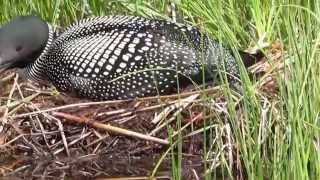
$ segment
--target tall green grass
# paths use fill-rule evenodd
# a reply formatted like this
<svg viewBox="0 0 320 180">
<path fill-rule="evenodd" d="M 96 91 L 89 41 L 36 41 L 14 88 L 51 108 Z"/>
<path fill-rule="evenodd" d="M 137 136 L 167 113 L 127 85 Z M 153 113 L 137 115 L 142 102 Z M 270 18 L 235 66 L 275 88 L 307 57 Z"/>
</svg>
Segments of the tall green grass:
<svg viewBox="0 0 320 180">
<path fill-rule="evenodd" d="M 259 40 L 270 42 L 280 41 L 283 45 L 283 59 L 286 64 L 283 73 L 271 72 L 277 80 L 279 92 L 272 97 L 268 97 L 265 93 L 260 90 L 256 82 L 251 82 L 245 69 L 241 65 L 241 81 L 244 89 L 244 93 L 235 97 L 229 89 L 225 89 L 225 95 L 228 100 L 226 118 L 206 120 L 206 127 L 213 127 L 205 133 L 204 161 L 206 169 L 204 173 L 206 179 L 226 177 L 234 179 L 238 178 L 251 179 L 320 179 L 320 120 L 319 116 L 320 108 L 320 59 L 319 54 L 320 32 L 320 1 L 312 0 L 272 0 L 268 1 L 258 0 L 175 0 L 179 22 L 188 22 L 194 24 L 224 44 L 235 49 L 243 49 L 256 45 Z M 172 1 L 166 0 L 153 0 L 149 1 L 135 0 L 112 1 L 96 0 L 73 0 L 69 1 L 59 0 L 54 1 L 36 0 L 7 0 L 0 2 L 0 22 L 4 22 L 17 15 L 33 14 L 38 15 L 58 26 L 65 26 L 80 18 L 99 15 L 120 14 L 140 15 L 150 17 L 169 18 L 168 4 Z M 167 158 L 172 158 L 173 176 L 177 179 L 181 178 L 181 137 L 177 143 L 173 143 L 172 154 L 178 153 Z M 226 137 L 231 135 L 232 147 L 226 146 Z M 236 108 L 236 101 L 240 101 L 240 110 Z M 213 164 L 214 157 L 218 159 L 219 164 Z M 235 162 L 229 162 L 231 156 Z M 227 148 L 232 149 L 231 155 Z M 214 122 L 216 126 L 210 126 Z M 231 130 L 228 135 L 228 127 Z"/>
</svg>

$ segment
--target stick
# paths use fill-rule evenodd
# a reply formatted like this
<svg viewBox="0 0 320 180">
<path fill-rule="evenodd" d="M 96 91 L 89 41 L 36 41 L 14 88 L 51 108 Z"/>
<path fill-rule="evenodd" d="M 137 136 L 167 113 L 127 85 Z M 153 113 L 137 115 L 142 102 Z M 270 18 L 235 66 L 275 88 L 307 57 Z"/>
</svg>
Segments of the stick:
<svg viewBox="0 0 320 180">
<path fill-rule="evenodd" d="M 177 106 L 177 110 L 170 119 L 165 122 L 150 132 L 149 135 L 154 135 L 163 128 L 167 126 L 170 123 L 175 120 L 179 113 L 184 109 L 193 101 L 200 95 L 198 94 L 194 94 L 196 95 L 193 95 L 178 102 L 180 103 Z M 176 105 L 175 103 L 174 106 Z"/>
<path fill-rule="evenodd" d="M 156 124 L 163 119 L 167 117 L 170 113 L 176 109 L 177 109 L 181 108 L 180 112 L 181 111 L 184 109 L 197 98 L 199 97 L 199 94 L 194 94 L 184 99 L 178 100 L 175 104 L 171 105 L 166 108 L 160 113 L 152 120 L 152 123 Z"/>
<path fill-rule="evenodd" d="M 14 80 L 14 83 L 9 94 L 8 100 L 7 103 L 7 107 L 11 102 L 12 97 L 17 85 L 17 83 L 19 76 L 17 73 Z M 10 108 L 6 107 L 4 114 L 1 120 L 2 123 L 4 124 L 8 122 L 7 117 L 8 117 L 9 109 Z"/>
<path fill-rule="evenodd" d="M 100 123 L 94 120 L 82 117 L 81 118 L 79 117 L 64 113 L 58 112 L 53 112 L 52 115 L 63 118 L 68 121 L 92 126 L 93 127 L 120 134 L 132 137 L 135 137 L 146 140 L 151 141 L 158 142 L 156 143 L 167 145 L 169 144 L 169 141 L 143 134 L 132 131 L 109 125 Z"/>
<path fill-rule="evenodd" d="M 90 102 L 82 103 L 72 104 L 56 107 L 38 111 L 28 113 L 20 114 L 12 117 L 10 117 L 14 119 L 16 118 L 20 118 L 32 115 L 40 114 L 46 112 L 50 112 L 59 110 L 64 109 L 72 108 L 77 107 L 94 105 L 113 104 L 129 102 L 133 100 L 134 99 L 130 99 L 128 100 L 116 100 L 110 101 L 94 102 Z M 215 87 L 198 91 L 196 91 L 184 93 L 172 95 L 160 96 L 154 96 L 142 98 L 136 98 L 137 101 L 145 101 L 159 99 L 175 98 L 180 97 L 184 97 L 189 96 L 194 94 L 203 93 L 216 92 L 219 90 L 219 86 L 217 86 Z"/>
<path fill-rule="evenodd" d="M 47 112 L 55 111 L 65 109 L 77 107 L 77 108 L 82 107 L 84 107 L 92 105 L 98 105 L 113 104 L 127 102 L 132 101 L 130 100 L 115 100 L 113 101 L 92 102 L 80 103 L 66 105 L 52 108 L 47 109 L 43 110 L 36 111 L 28 113 L 20 114 L 13 117 L 14 118 L 19 118 L 28 116 L 32 115 L 41 114 Z"/>
</svg>

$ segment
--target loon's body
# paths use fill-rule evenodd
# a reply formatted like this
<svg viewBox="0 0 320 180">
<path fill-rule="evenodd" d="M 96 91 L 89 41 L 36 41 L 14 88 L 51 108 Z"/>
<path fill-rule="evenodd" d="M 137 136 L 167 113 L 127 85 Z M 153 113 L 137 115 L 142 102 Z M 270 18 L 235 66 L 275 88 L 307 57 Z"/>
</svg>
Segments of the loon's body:
<svg viewBox="0 0 320 180">
<path fill-rule="evenodd" d="M 57 37 L 48 25 L 37 17 L 28 16 L 24 17 L 18 17 L 0 29 L 0 67 L 7 68 L 20 67 L 28 78 L 37 81 L 48 81 L 62 91 L 74 92 L 81 96 L 98 100 L 124 99 L 170 93 L 174 91 L 180 86 L 184 86 L 193 82 L 202 83 L 204 74 L 208 76 L 209 68 L 211 72 L 220 65 L 225 63 L 225 70 L 234 77 L 238 77 L 238 70 L 236 60 L 229 50 L 220 46 L 217 42 L 211 40 L 197 29 L 191 26 L 178 24 L 162 20 L 151 20 L 140 17 L 126 16 L 112 16 L 84 19 L 68 27 Z M 11 30 L 23 23 L 27 26 L 33 26 L 28 30 Z M 24 37 L 23 34 L 30 33 L 34 30 L 34 34 L 28 34 L 32 37 Z M 10 43 L 14 45 L 6 48 L 3 43 Z M 211 75 L 208 80 L 214 80 Z"/>
</svg>

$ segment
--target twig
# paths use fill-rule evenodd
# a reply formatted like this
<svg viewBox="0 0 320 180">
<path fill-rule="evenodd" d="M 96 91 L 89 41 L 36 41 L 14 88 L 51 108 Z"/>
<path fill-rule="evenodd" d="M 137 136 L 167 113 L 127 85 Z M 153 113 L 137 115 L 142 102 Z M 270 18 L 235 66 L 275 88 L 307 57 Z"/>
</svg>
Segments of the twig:
<svg viewBox="0 0 320 180">
<path fill-rule="evenodd" d="M 38 124 L 40 128 L 41 133 L 46 145 L 47 145 L 48 149 L 49 148 L 49 144 L 46 137 L 45 130 L 42 123 L 39 118 L 39 116 L 36 116 L 36 121 Z"/>
<path fill-rule="evenodd" d="M 17 100 L 6 105 L 2 106 L 0 106 L 0 112 L 1 112 L 8 108 L 12 108 L 18 106 L 20 107 L 22 104 L 22 103 L 26 103 L 31 101 L 35 98 L 40 95 L 40 93 L 37 93 L 33 94 L 21 100 Z M 8 112 L 8 115 L 12 114 L 12 112 Z M 23 117 L 29 116 L 30 115 L 27 115 Z M 15 112 L 17 109 L 14 110 L 14 111 Z"/>
<path fill-rule="evenodd" d="M 134 112 L 138 113 L 136 112 L 143 112 L 152 110 L 164 107 L 164 106 L 169 105 L 175 102 L 175 101 L 170 102 L 165 104 L 161 104 L 163 103 L 155 105 L 141 108 L 142 109 L 138 109 Z"/>
<path fill-rule="evenodd" d="M 130 110 L 126 109 L 116 109 L 118 110 L 104 112 L 100 113 L 97 114 L 97 117 L 102 116 L 108 116 L 124 113 L 126 113 Z"/>
<path fill-rule="evenodd" d="M 128 102 L 133 100 L 113 100 L 115 101 L 111 101 L 93 102 L 79 103 L 66 105 L 52 108 L 47 109 L 43 110 L 36 111 L 28 113 L 20 114 L 13 117 L 14 118 L 20 118 L 25 117 L 31 115 L 41 114 L 47 112 L 57 111 L 59 110 L 72 108 L 77 107 L 77 108 L 90 106 L 93 105 L 99 105 L 114 104 Z"/>
<path fill-rule="evenodd" d="M 15 73 L 13 73 L 9 74 L 9 75 L 5 77 L 0 80 L 0 86 L 3 82 L 4 83 L 10 80 L 15 77 Z M 0 73 L 1 75 L 1 71 Z"/>
<path fill-rule="evenodd" d="M 68 144 L 66 145 L 64 143 L 64 148 L 61 148 L 57 150 L 54 152 L 52 153 L 55 155 L 63 151 L 63 149 L 67 149 L 66 146 L 68 147 L 69 147 L 76 143 L 92 134 L 93 133 L 89 132 L 85 134 L 80 136 L 78 139 L 76 139 Z"/>
<path fill-rule="evenodd" d="M 159 126 L 149 133 L 149 135 L 154 135 L 160 130 L 166 126 L 166 125 L 170 123 L 174 120 L 175 120 L 176 116 L 192 102 L 200 95 L 198 94 L 194 94 L 196 95 L 193 95 L 187 98 L 177 102 L 179 103 L 177 104 L 172 105 L 179 109 L 174 113 L 172 117 L 164 123 Z"/>
<path fill-rule="evenodd" d="M 192 167 L 192 172 L 194 175 L 195 180 L 200 180 L 200 179 L 195 169 L 193 168 Z"/>
<path fill-rule="evenodd" d="M 66 139 L 68 139 L 65 136 L 63 126 L 60 120 L 53 116 L 47 113 L 43 113 L 43 117 L 44 116 L 49 119 L 54 120 L 57 122 L 58 127 L 58 131 L 59 131 L 62 138 L 62 142 L 64 146 L 64 148 L 68 156 L 70 157 L 69 149 L 68 148 L 68 144 Z M 34 109 L 39 110 L 39 108 L 35 106 L 32 103 L 31 105 L 31 109 Z"/>
<path fill-rule="evenodd" d="M 160 96 L 156 96 L 141 98 L 137 98 L 138 101 L 146 101 L 158 99 L 164 99 L 177 98 L 181 98 L 196 94 L 203 94 L 217 92 L 218 92 L 220 88 L 221 90 L 221 86 L 216 86 L 211 88 L 195 91 L 182 93 L 178 94 L 170 95 Z"/>
<path fill-rule="evenodd" d="M 101 137 L 98 138 L 100 139 L 97 139 L 85 146 L 87 148 L 105 139 L 109 137 L 109 134 L 107 134 Z"/>
<path fill-rule="evenodd" d="M 65 148 L 67 154 L 69 158 L 70 156 L 70 154 L 67 142 L 65 135 L 63 126 L 60 120 L 56 118 L 54 118 L 57 122 L 58 123 L 58 127 L 61 135 L 63 144 Z"/>
<path fill-rule="evenodd" d="M 14 83 L 9 94 L 8 100 L 7 102 L 7 106 L 5 110 L 4 114 L 1 120 L 2 123 L 5 124 L 9 121 L 7 119 L 9 111 L 8 105 L 11 103 L 11 99 L 16 88 L 17 84 L 17 83 L 19 76 L 17 73 L 14 80 Z"/>
<path fill-rule="evenodd" d="M 137 117 L 137 115 L 132 115 L 132 116 L 121 118 L 123 119 L 119 119 L 116 121 L 120 124 L 122 124 L 133 119 Z"/>
<path fill-rule="evenodd" d="M 121 100 L 107 101 L 95 102 L 91 102 L 72 104 L 66 105 L 37 111 L 28 113 L 20 114 L 12 117 L 13 119 L 18 118 L 26 117 L 26 116 L 44 113 L 45 112 L 50 112 L 65 109 L 77 107 L 77 108 L 81 107 L 85 107 L 93 105 L 98 105 L 115 104 L 129 102 L 134 100 L 132 99 L 128 99 L 130 100 Z M 219 86 L 217 86 L 215 87 L 203 90 L 191 92 L 184 93 L 172 95 L 162 96 L 156 96 L 141 98 L 136 98 L 137 101 L 147 101 L 152 100 L 159 99 L 176 98 L 189 96 L 194 94 L 198 94 L 207 93 L 216 92 L 219 90 Z"/>
<path fill-rule="evenodd" d="M 19 173 L 17 172 L 23 171 L 31 166 L 32 165 L 25 165 L 17 168 L 13 171 L 6 174 L 6 176 L 12 176 L 14 174 Z"/>
<path fill-rule="evenodd" d="M 172 112 L 174 110 L 179 108 L 184 109 L 200 95 L 198 94 L 194 94 L 196 95 L 192 95 L 184 99 L 178 100 L 178 102 L 166 108 L 160 113 L 152 120 L 152 123 L 156 124 L 160 121 L 168 116 L 170 112 Z"/>
<path fill-rule="evenodd" d="M 268 117 L 268 113 L 270 109 L 271 106 L 270 103 L 267 98 L 263 97 L 264 100 L 261 112 L 261 118 L 260 122 L 261 122 L 259 126 L 258 143 L 259 145 L 263 144 L 263 143 L 266 138 L 267 123 Z"/>
<path fill-rule="evenodd" d="M 200 113 L 196 116 L 189 122 L 179 129 L 179 130 L 172 133 L 171 137 L 173 137 L 180 133 L 190 125 L 194 122 L 202 118 L 205 118 L 203 116 L 203 112 Z"/>
<path fill-rule="evenodd" d="M 127 177 L 111 178 L 98 178 L 95 180 L 150 180 L 150 177 L 144 176 L 139 176 L 135 177 Z M 155 179 L 170 179 L 170 177 L 168 176 L 159 176 L 155 177 Z"/>
<path fill-rule="evenodd" d="M 100 123 L 94 120 L 82 117 L 81 118 L 79 117 L 64 113 L 58 112 L 52 112 L 52 115 L 63 118 L 68 121 L 92 126 L 93 127 L 101 129 L 108 131 L 117 133 L 128 136 L 132 137 L 136 137 L 142 139 L 156 142 L 160 144 L 168 145 L 170 143 L 166 140 L 165 140 L 147 135 L 146 135 L 132 131 L 109 125 Z"/>
<path fill-rule="evenodd" d="M 227 140 L 226 145 L 226 150 L 228 155 L 229 165 L 230 170 L 232 173 L 233 164 L 234 160 L 233 162 L 234 157 L 233 159 L 232 144 L 232 138 L 230 124 L 227 122 L 225 126 L 226 136 L 227 137 L 226 140 Z"/>
<path fill-rule="evenodd" d="M 24 136 L 24 134 L 21 134 L 17 136 L 4 144 L 2 144 L 0 145 L 0 149 L 4 148 L 17 140 Z"/>
<path fill-rule="evenodd" d="M 171 2 L 170 5 L 172 20 L 174 22 L 176 22 L 176 6 L 174 2 Z"/>
</svg>

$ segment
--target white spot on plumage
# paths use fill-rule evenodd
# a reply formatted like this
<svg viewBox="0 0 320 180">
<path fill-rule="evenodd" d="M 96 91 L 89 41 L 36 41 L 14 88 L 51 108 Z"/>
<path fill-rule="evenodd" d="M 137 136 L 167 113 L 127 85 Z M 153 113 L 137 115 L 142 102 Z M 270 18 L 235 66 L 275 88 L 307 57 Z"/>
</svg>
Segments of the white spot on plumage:
<svg viewBox="0 0 320 180">
<path fill-rule="evenodd" d="M 122 50 L 117 48 L 114 52 L 115 55 L 120 56 L 121 52 L 121 51 Z"/>
<path fill-rule="evenodd" d="M 116 57 L 112 56 L 108 61 L 109 63 L 113 65 L 115 63 L 116 59 Z"/>
<path fill-rule="evenodd" d="M 107 70 L 110 71 L 112 70 L 112 66 L 108 64 L 106 67 Z"/>
<path fill-rule="evenodd" d="M 138 61 L 142 59 L 142 56 L 138 55 L 137 56 L 136 55 L 134 59 Z"/>
<path fill-rule="evenodd" d="M 128 51 L 131 53 L 134 53 L 135 52 L 135 48 L 133 47 L 129 47 Z"/>
<path fill-rule="evenodd" d="M 121 42 L 118 46 L 120 49 L 124 49 L 126 44 L 125 42 Z"/>
<path fill-rule="evenodd" d="M 144 45 L 141 49 L 144 51 L 148 51 L 149 49 L 149 47 L 145 46 Z"/>
<path fill-rule="evenodd" d="M 144 33 L 139 33 L 138 32 L 137 37 L 142 38 L 147 35 Z"/>
<path fill-rule="evenodd" d="M 122 68 L 125 68 L 127 65 L 127 63 L 124 63 L 122 62 L 118 65 Z"/>
<path fill-rule="evenodd" d="M 130 38 L 124 38 L 123 41 L 126 42 L 130 42 Z"/>
<path fill-rule="evenodd" d="M 95 62 L 90 62 L 89 66 L 92 68 L 95 66 Z"/>
<path fill-rule="evenodd" d="M 134 38 L 134 41 L 133 39 L 132 43 L 137 44 L 139 44 L 140 40 L 139 38 Z"/>
<path fill-rule="evenodd" d="M 94 59 L 98 60 L 100 58 L 101 54 L 100 53 L 96 53 L 94 56 Z"/>
<path fill-rule="evenodd" d="M 130 48 L 135 48 L 136 46 L 136 44 L 132 43 L 131 43 L 127 46 Z"/>
<path fill-rule="evenodd" d="M 90 53 L 87 57 L 87 59 L 92 59 L 92 55 Z"/>
<path fill-rule="evenodd" d="M 122 56 L 122 58 L 124 61 L 128 61 L 129 60 L 129 56 L 126 54 Z"/>
<path fill-rule="evenodd" d="M 101 67 L 104 65 L 104 62 L 101 60 L 97 62 L 98 66 Z"/>
<path fill-rule="evenodd" d="M 117 68 L 116 71 L 118 73 L 120 73 L 122 70 L 123 69 Z"/>
<path fill-rule="evenodd" d="M 91 73 L 92 71 L 92 69 L 91 68 L 87 68 L 86 71 L 87 73 Z"/>
</svg>

